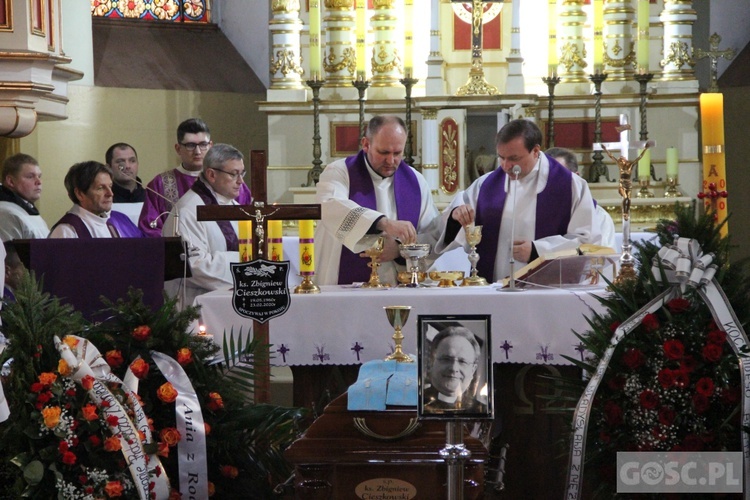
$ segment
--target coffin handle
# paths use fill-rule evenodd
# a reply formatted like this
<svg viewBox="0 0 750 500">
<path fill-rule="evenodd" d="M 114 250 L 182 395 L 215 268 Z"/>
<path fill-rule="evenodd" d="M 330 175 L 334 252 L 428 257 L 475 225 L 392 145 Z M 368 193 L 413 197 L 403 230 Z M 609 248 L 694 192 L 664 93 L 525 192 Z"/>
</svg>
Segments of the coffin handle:
<svg viewBox="0 0 750 500">
<path fill-rule="evenodd" d="M 417 418 L 411 418 L 406 428 L 397 434 L 390 436 L 382 435 L 373 431 L 367 426 L 365 418 L 354 417 L 353 419 L 354 427 L 366 436 L 383 441 L 391 441 L 406 437 L 414 433 L 420 426 Z"/>
</svg>

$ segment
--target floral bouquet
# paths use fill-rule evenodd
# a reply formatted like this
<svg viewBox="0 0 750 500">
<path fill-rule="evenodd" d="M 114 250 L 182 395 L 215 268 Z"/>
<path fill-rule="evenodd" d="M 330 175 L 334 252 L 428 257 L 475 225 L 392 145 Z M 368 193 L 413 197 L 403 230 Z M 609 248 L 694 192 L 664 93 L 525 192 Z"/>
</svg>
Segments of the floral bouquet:
<svg viewBox="0 0 750 500">
<path fill-rule="evenodd" d="M 110 319 L 98 324 L 88 324 L 77 312 L 41 291 L 32 277 L 26 277 L 16 295 L 17 303 L 5 304 L 2 311 L 3 330 L 10 343 L 1 356 L 4 363 L 3 384 L 10 409 L 10 418 L 0 425 L 0 450 L 2 454 L 4 489 L 13 499 L 23 495 L 38 498 L 178 498 L 214 496 L 218 498 L 269 498 L 275 485 L 285 480 L 291 470 L 281 454 L 297 435 L 296 422 L 302 417 L 301 410 L 251 403 L 246 396 L 253 386 L 253 360 L 267 355 L 267 347 L 230 333 L 232 351 L 226 353 L 222 364 L 212 363 L 219 349 L 204 337 L 186 332 L 198 313 L 193 308 L 178 313 L 172 300 L 155 312 L 142 303 L 140 293 L 132 292 L 127 300 L 105 303 Z"/>
<path fill-rule="evenodd" d="M 738 355 L 728 341 L 727 333 L 713 321 L 711 312 L 696 289 L 687 288 L 661 306 L 650 310 L 633 329 L 634 314 L 672 286 L 666 280 L 659 246 L 648 243 L 639 247 L 637 254 L 639 268 L 637 280 L 618 285 L 610 284 L 611 295 L 599 299 L 608 310 L 589 319 L 591 330 L 578 336 L 592 355 L 584 362 L 569 358 L 593 378 L 600 378 L 584 433 L 586 446 L 583 451 L 587 488 L 591 487 L 595 496 L 610 498 L 615 496 L 617 451 L 737 451 L 741 449 L 741 384 Z M 697 240 L 706 256 L 710 251 L 717 266 L 716 281 L 720 284 L 743 325 L 749 317 L 747 300 L 750 284 L 741 266 L 728 264 L 729 241 L 721 238 L 712 214 L 706 214 L 696 219 L 691 209 L 678 208 L 676 221 L 661 221 L 657 228 L 660 245 L 672 244 L 676 235 Z M 558 380 L 563 388 L 571 390 L 568 401 L 578 401 L 587 383 L 578 380 Z M 628 320 L 627 331 L 612 352 L 613 335 L 618 335 Z M 606 371 L 597 375 L 597 364 L 611 355 Z"/>
</svg>

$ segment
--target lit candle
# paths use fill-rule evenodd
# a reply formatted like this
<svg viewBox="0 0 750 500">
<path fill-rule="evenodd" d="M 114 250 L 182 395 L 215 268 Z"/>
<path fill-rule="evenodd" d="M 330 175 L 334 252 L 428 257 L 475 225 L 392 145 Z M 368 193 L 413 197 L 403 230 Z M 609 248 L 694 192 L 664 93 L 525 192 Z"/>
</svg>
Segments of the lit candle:
<svg viewBox="0 0 750 500">
<path fill-rule="evenodd" d="M 367 0 L 356 0 L 356 63 L 357 79 L 361 81 L 366 80 L 366 40 L 367 28 L 366 24 L 367 6 Z"/>
<path fill-rule="evenodd" d="M 648 181 L 650 174 L 651 157 L 651 153 L 650 149 L 647 149 L 639 161 L 637 172 L 639 181 Z"/>
<path fill-rule="evenodd" d="M 253 258 L 252 245 L 252 221 L 246 220 L 238 221 L 239 237 L 239 244 L 240 262 L 248 262 Z"/>
<path fill-rule="evenodd" d="M 282 220 L 270 220 L 268 223 L 268 253 L 271 261 L 283 261 L 283 237 Z"/>
<path fill-rule="evenodd" d="M 714 184 L 719 192 L 727 190 L 724 141 L 723 98 L 723 93 L 702 93 L 700 97 L 702 144 L 703 152 L 703 185 L 704 191 L 708 189 L 709 184 Z M 716 213 L 719 221 L 723 221 L 727 215 L 727 207 L 726 198 L 720 198 L 713 200 L 716 204 Z M 728 233 L 727 224 L 723 224 L 720 235 L 724 236 Z M 712 208 L 712 201 L 709 197 L 705 199 L 707 209 Z"/>
<path fill-rule="evenodd" d="M 638 0 L 637 27 L 637 63 L 638 71 L 643 74 L 648 73 L 649 69 L 649 13 L 650 5 L 649 0 Z"/>
<path fill-rule="evenodd" d="M 413 70 L 413 0 L 404 0 L 404 17 L 405 35 L 404 58 L 404 76 L 411 79 Z"/>
<path fill-rule="evenodd" d="M 552 77 L 556 76 L 558 63 L 557 43 L 556 36 L 556 26 L 557 22 L 556 15 L 556 6 L 557 0 L 549 0 L 548 18 L 549 22 L 548 28 L 549 34 L 548 57 L 548 76 Z"/>
<path fill-rule="evenodd" d="M 310 67 L 311 79 L 316 80 L 320 79 L 321 71 L 321 46 L 320 42 L 321 30 L 321 21 L 320 0 L 310 0 L 309 9 L 309 29 Z"/>
<path fill-rule="evenodd" d="M 677 178 L 678 174 L 678 153 L 677 148 L 673 147 L 666 148 L 666 173 L 667 177 L 672 179 Z"/>
<path fill-rule="evenodd" d="M 593 56 L 594 72 L 597 74 L 603 73 L 603 0 L 594 0 L 593 11 L 593 27 L 594 31 L 593 48 Z"/>
<path fill-rule="evenodd" d="M 299 220 L 299 242 L 300 264 L 300 274 L 303 276 L 307 276 L 314 275 L 314 226 L 312 220 Z"/>
</svg>

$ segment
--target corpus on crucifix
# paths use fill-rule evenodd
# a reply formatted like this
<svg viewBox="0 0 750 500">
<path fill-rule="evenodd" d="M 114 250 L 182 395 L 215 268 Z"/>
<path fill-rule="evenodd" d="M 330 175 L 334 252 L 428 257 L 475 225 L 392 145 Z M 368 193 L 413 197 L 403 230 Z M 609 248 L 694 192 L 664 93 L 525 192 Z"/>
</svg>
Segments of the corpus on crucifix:
<svg viewBox="0 0 750 500">
<path fill-rule="evenodd" d="M 472 25 L 471 34 L 472 62 L 468 80 L 466 84 L 459 88 L 456 94 L 460 96 L 469 95 L 495 95 L 499 93 L 497 87 L 493 86 L 486 82 L 484 75 L 482 54 L 483 22 L 482 18 L 484 11 L 484 3 L 494 3 L 480 0 L 472 0 Z"/>
<path fill-rule="evenodd" d="M 254 196 L 254 202 L 252 206 L 247 205 L 201 206 L 197 207 L 197 218 L 201 221 L 236 220 L 241 221 L 253 221 L 255 228 L 253 232 L 252 261 L 262 258 L 265 254 L 265 236 L 268 232 L 268 221 L 273 220 L 316 220 L 321 218 L 321 209 L 319 204 L 277 204 L 267 205 L 266 164 L 265 151 L 252 151 L 250 164 L 251 186 Z M 255 384 L 255 402 L 268 402 L 270 398 L 270 367 L 267 355 L 264 360 L 255 360 L 258 375 Z M 269 345 L 269 326 L 268 322 L 253 321 L 253 338 L 264 345 Z"/>
</svg>

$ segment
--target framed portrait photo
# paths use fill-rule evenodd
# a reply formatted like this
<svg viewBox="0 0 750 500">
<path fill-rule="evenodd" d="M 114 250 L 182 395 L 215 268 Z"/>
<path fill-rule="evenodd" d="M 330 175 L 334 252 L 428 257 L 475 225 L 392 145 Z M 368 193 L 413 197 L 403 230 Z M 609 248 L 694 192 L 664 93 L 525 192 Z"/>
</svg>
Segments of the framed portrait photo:
<svg viewBox="0 0 750 500">
<path fill-rule="evenodd" d="M 458 419 L 492 419 L 494 415 L 490 336 L 490 315 L 418 315 L 418 358 L 419 398 L 418 413 L 420 418 L 453 420 Z"/>
</svg>

